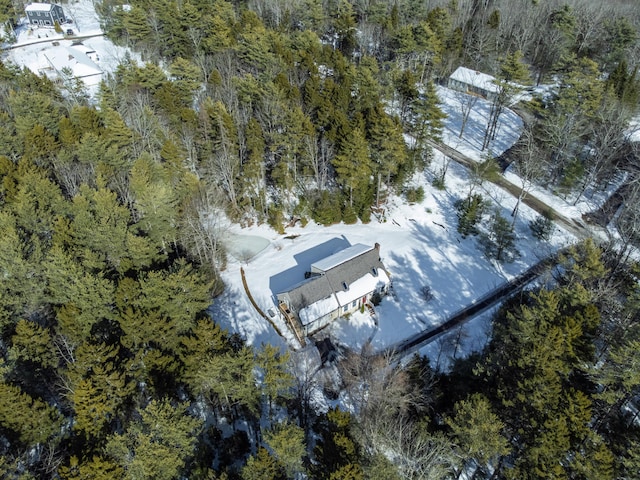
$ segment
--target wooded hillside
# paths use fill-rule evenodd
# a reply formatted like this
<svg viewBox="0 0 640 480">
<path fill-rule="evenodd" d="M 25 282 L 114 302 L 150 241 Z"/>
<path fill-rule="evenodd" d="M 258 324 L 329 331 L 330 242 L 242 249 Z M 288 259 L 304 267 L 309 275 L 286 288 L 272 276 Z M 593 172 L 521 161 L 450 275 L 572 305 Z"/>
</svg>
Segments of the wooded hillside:
<svg viewBox="0 0 640 480">
<path fill-rule="evenodd" d="M 128 57 L 101 86 L 99 98 L 90 99 L 80 81 L 58 84 L 0 62 L 0 474 L 5 479 L 133 479 L 256 479 L 583 478 L 640 478 L 638 423 L 638 266 L 629 259 L 638 242 L 637 188 L 631 188 L 621 216 L 622 250 L 585 243 L 569 254 L 548 284 L 512 300 L 497 316 L 489 346 L 445 373 L 433 371 L 423 357 L 401 367 L 375 355 L 352 355 L 341 361 L 342 388 L 354 411 L 315 411 L 310 380 L 293 372 L 289 356 L 268 344 L 256 349 L 220 328 L 206 310 L 223 287 L 219 274 L 227 260 L 214 224 L 223 215 L 242 224 L 268 222 L 279 231 L 290 219 L 322 223 L 368 221 L 373 208 L 391 195 L 420 195 L 408 187 L 412 174 L 426 169 L 432 156 L 429 143 L 439 139 L 443 119 L 435 89 L 459 64 L 493 74 L 503 90 L 487 123 L 487 139 L 494 135 L 498 117 L 511 99 L 510 83 L 553 85 L 548 94 L 519 106 L 528 114 L 527 128 L 514 152 L 518 174 L 578 199 L 588 186 L 605 187 L 620 169 L 635 167 L 626 133 L 640 95 L 638 74 L 640 12 L 634 2 L 497 0 L 419 1 L 277 0 L 221 1 L 132 1 L 127 6 L 108 0 L 95 4 L 109 38 L 142 54 L 142 66 Z M 471 234 L 480 202 L 471 189 L 459 215 Z M 0 1 L 0 16 L 12 17 L 12 4 Z"/>
</svg>

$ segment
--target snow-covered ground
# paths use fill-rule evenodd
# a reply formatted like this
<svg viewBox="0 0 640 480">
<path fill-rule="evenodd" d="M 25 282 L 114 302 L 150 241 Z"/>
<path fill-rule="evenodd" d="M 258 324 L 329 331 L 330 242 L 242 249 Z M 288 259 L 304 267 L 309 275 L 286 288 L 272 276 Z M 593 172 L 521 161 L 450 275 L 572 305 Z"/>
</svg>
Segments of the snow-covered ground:
<svg viewBox="0 0 640 480">
<path fill-rule="evenodd" d="M 265 224 L 248 228 L 231 227 L 234 232 L 262 237 L 270 241 L 268 246 L 247 262 L 231 259 L 223 276 L 227 286 L 223 295 L 215 300 L 211 310 L 213 318 L 231 331 L 240 333 L 251 344 L 269 343 L 284 346 L 298 346 L 286 326 L 276 318 L 275 323 L 287 339 L 282 339 L 271 325 L 256 312 L 245 295 L 239 269 L 244 268 L 247 284 L 254 298 L 263 311 L 276 310 L 275 295 L 302 280 L 311 263 L 355 243 L 380 244 L 382 260 L 393 278 L 395 297 L 387 296 L 377 308 L 377 325 L 369 315 L 357 313 L 333 323 L 322 334 L 329 334 L 335 343 L 358 349 L 369 342 L 375 350 L 382 350 L 416 333 L 432 329 L 454 313 L 520 273 L 549 253 L 575 240 L 571 235 L 557 229 L 550 242 L 540 242 L 531 238 L 527 223 L 538 214 L 523 205 L 515 224 L 519 256 L 513 263 L 501 264 L 486 259 L 474 237 L 464 239 L 458 234 L 454 202 L 467 193 L 467 170 L 453 162 L 448 166 L 445 191 L 431 187 L 432 171 L 438 171 L 446 160 L 437 152 L 430 170 L 416 175 L 413 183 L 424 186 L 426 193 L 423 203 L 409 205 L 398 197 L 390 199 L 383 217 L 374 219 L 368 224 L 320 226 L 311 222 L 304 227 L 297 225 L 281 236 Z M 458 139 L 459 117 L 453 93 L 441 87 L 438 91 L 448 115 L 443 141 L 473 158 L 481 160 L 485 154 L 480 150 L 488 104 L 481 100 L 477 102 L 462 139 Z M 453 354 L 462 355 L 483 346 L 487 338 L 489 314 L 485 314 L 450 335 L 461 340 L 458 349 L 446 337 L 424 348 L 422 352 L 429 355 L 433 364 L 445 365 Z M 493 155 L 498 155 L 517 139 L 523 121 L 509 109 L 503 116 L 496 140 L 491 146 Z M 508 219 L 516 199 L 493 185 L 485 185 L 484 196 L 490 198 Z M 426 303 L 421 292 L 424 286 L 430 286 L 435 298 Z M 552 197 L 554 206 L 562 202 Z"/>
<path fill-rule="evenodd" d="M 368 343 L 378 352 L 418 332 L 432 329 L 460 309 L 472 303 L 494 288 L 521 273 L 541 258 L 563 246 L 575 242 L 575 237 L 557 228 L 550 242 L 540 242 L 531 237 L 527 223 L 538 214 L 522 204 L 515 226 L 519 256 L 513 263 L 501 264 L 486 259 L 474 237 L 464 239 L 458 234 L 454 202 L 467 193 L 467 170 L 455 163 L 450 163 L 446 177 L 446 191 L 438 190 L 431 186 L 432 172 L 440 169 L 446 160 L 437 152 L 430 170 L 414 176 L 414 184 L 424 186 L 426 193 L 424 201 L 410 206 L 399 198 L 391 198 L 383 217 L 373 219 L 369 224 L 318 226 L 312 222 L 303 228 L 297 225 L 281 235 L 264 225 L 242 229 L 231 227 L 237 233 L 260 236 L 270 241 L 268 246 L 253 258 L 243 262 L 232 259 L 223 275 L 227 288 L 222 296 L 216 299 L 211 311 L 214 318 L 230 331 L 238 332 L 251 344 L 271 343 L 285 347 L 298 345 L 285 325 L 275 319 L 276 325 L 286 338 L 281 338 L 272 326 L 255 311 L 244 293 L 239 271 L 243 266 L 249 289 L 262 310 L 275 309 L 275 294 L 302 280 L 310 263 L 355 243 L 381 243 L 381 257 L 392 277 L 395 295 L 386 297 L 377 309 L 377 323 L 367 314 L 357 313 L 334 322 L 321 335 L 329 334 L 334 342 L 358 350 Z M 438 92 L 448 116 L 443 134 L 443 142 L 479 161 L 486 157 L 480 146 L 490 105 L 483 100 L 477 100 L 462 139 L 458 138 L 461 116 L 456 94 L 445 88 L 439 88 Z M 491 314 L 490 310 L 423 348 L 420 352 L 429 356 L 434 366 L 445 368 L 454 356 L 461 356 L 482 348 L 487 341 Z M 606 194 L 588 194 L 575 205 L 538 187 L 531 192 L 568 217 L 580 218 L 581 213 L 592 210 L 605 200 Z M 512 110 L 506 110 L 501 119 L 497 137 L 490 147 L 492 155 L 499 155 L 516 141 L 523 122 Z M 483 193 L 507 219 L 517 200 L 494 185 L 485 185 Z M 430 286 L 435 298 L 426 303 L 421 292 L 423 286 Z M 516 184 L 520 183 L 516 175 L 509 172 L 506 176 Z"/>
<path fill-rule="evenodd" d="M 90 96 L 94 96 L 105 73 L 113 72 L 129 50 L 115 45 L 104 37 L 92 0 L 78 0 L 63 4 L 64 13 L 72 19 L 72 23 L 63 25 L 63 30 L 72 29 L 75 37 L 84 37 L 75 39 L 66 37 L 63 33 L 56 33 L 52 27 L 44 27 L 34 28 L 29 25 L 25 16 L 15 31 L 16 43 L 2 45 L 1 58 L 40 74 L 44 73 L 51 78 L 55 78 L 61 69 L 67 67 L 74 71 L 74 75 L 83 80 Z M 72 59 L 68 58 L 76 54 L 76 49 L 78 53 L 77 58 Z M 80 43 L 84 46 L 75 48 Z M 132 58 L 139 58 L 134 53 Z M 94 52 L 88 54 L 84 51 Z"/>
<path fill-rule="evenodd" d="M 510 109 L 505 109 L 499 118 L 496 137 L 485 151 L 481 150 L 491 103 L 481 98 L 476 99 L 470 114 L 461 139 L 459 136 L 461 128 L 461 107 L 470 96 L 444 87 L 438 87 L 437 92 L 441 102 L 441 108 L 447 116 L 443 133 L 443 143 L 474 159 L 481 160 L 485 159 L 487 155 L 498 156 L 513 145 L 520 135 L 523 123 L 521 118 Z"/>
</svg>

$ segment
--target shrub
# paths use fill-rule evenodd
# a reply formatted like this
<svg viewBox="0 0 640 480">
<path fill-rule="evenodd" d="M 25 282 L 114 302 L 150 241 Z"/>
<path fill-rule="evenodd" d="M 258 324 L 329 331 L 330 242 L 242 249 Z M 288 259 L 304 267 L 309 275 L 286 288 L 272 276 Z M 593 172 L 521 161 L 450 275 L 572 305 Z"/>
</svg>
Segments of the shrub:
<svg viewBox="0 0 640 480">
<path fill-rule="evenodd" d="M 380 293 L 376 292 L 374 292 L 371 297 L 371 302 L 374 306 L 378 306 L 381 302 L 382 301 L 382 297 Z"/>
<path fill-rule="evenodd" d="M 425 197 L 425 192 L 422 186 L 416 187 L 410 187 L 405 191 L 405 195 L 407 202 L 412 203 L 419 203 L 423 201 Z"/>
<path fill-rule="evenodd" d="M 430 286 L 426 285 L 421 288 L 421 295 L 424 301 L 428 303 L 429 302 L 430 302 L 434 299 L 434 295 L 432 290 Z"/>
<path fill-rule="evenodd" d="M 446 186 L 445 181 L 443 177 L 438 176 L 433 179 L 431 183 L 436 189 L 441 190 L 445 190 Z"/>
<path fill-rule="evenodd" d="M 480 194 L 473 194 L 465 199 L 457 201 L 455 205 L 457 211 L 458 221 L 457 231 L 464 237 L 471 235 L 475 235 L 478 233 L 477 226 L 482 217 L 486 211 L 488 205 L 487 203 Z"/>
<path fill-rule="evenodd" d="M 341 198 L 341 194 L 331 193 L 324 190 L 314 203 L 311 215 L 314 220 L 318 223 L 326 226 L 340 222 L 342 218 L 340 204 Z"/>
<path fill-rule="evenodd" d="M 531 231 L 533 236 L 537 239 L 543 241 L 548 241 L 553 231 L 554 227 L 552 216 L 551 212 L 546 211 L 541 215 L 536 218 L 536 219 L 529 222 L 529 227 Z"/>
</svg>

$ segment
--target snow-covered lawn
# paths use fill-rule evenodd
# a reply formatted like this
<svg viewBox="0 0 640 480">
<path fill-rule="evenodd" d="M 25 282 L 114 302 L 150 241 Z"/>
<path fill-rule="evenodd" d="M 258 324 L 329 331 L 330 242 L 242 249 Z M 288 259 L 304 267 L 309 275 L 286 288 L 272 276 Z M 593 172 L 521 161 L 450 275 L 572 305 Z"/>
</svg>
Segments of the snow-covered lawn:
<svg viewBox="0 0 640 480">
<path fill-rule="evenodd" d="M 525 205 L 521 205 L 515 227 L 519 255 L 513 263 L 500 264 L 485 258 L 475 237 L 462 239 L 457 231 L 457 220 L 454 203 L 467 194 L 467 170 L 452 161 L 448 167 L 445 190 L 438 190 L 431 186 L 432 175 L 444 165 L 445 157 L 437 151 L 430 170 L 416 175 L 412 183 L 424 186 L 426 194 L 423 203 L 409 205 L 396 196 L 390 200 L 383 217 L 374 219 L 368 224 L 320 226 L 311 222 L 303 228 L 299 224 L 280 235 L 264 224 L 244 229 L 232 227 L 235 233 L 260 236 L 270 241 L 268 246 L 247 263 L 232 259 L 223 275 L 227 287 L 223 295 L 216 299 L 211 309 L 213 318 L 231 331 L 240 333 L 251 344 L 271 343 L 284 347 L 297 347 L 297 343 L 285 325 L 277 319 L 273 320 L 286 338 L 280 337 L 272 326 L 255 311 L 244 293 L 239 268 L 244 267 L 248 288 L 263 311 L 276 310 L 275 295 L 301 281 L 311 263 L 355 243 L 380 244 L 382 260 L 391 275 L 396 296 L 387 296 L 376 309 L 376 322 L 366 313 L 357 313 L 334 322 L 321 333 L 330 335 L 334 342 L 358 350 L 368 343 L 378 352 L 416 333 L 434 328 L 460 309 L 472 303 L 491 290 L 521 273 L 540 259 L 576 240 L 573 236 L 557 228 L 549 242 L 541 242 L 532 238 L 527 224 L 538 215 Z M 486 154 L 481 147 L 489 106 L 483 99 L 476 102 L 462 139 L 458 137 L 460 126 L 460 108 L 455 94 L 446 88 L 439 88 L 438 92 L 448 116 L 443 134 L 443 142 L 476 160 L 482 160 Z M 445 368 L 453 356 L 461 356 L 480 349 L 486 343 L 491 314 L 490 310 L 423 348 L 420 352 L 429 356 L 434 366 Z M 579 218 L 581 214 L 595 208 L 606 199 L 606 194 L 587 195 L 576 206 L 538 187 L 531 192 L 569 217 Z M 522 126 L 522 120 L 508 108 L 501 117 L 497 138 L 490 146 L 491 154 L 499 155 L 516 141 Z M 490 199 L 503 216 L 508 219 L 517 199 L 489 183 L 483 187 L 482 195 Z M 421 289 L 429 286 L 435 297 L 429 302 L 424 300 Z M 508 172 L 507 177 L 517 185 L 521 183 L 515 174 Z"/>
<path fill-rule="evenodd" d="M 469 96 L 444 87 L 438 87 L 437 92 L 441 102 L 441 108 L 447 116 L 443 133 L 443 143 L 476 160 L 482 160 L 489 154 L 496 157 L 512 146 L 519 137 L 523 124 L 522 119 L 510 109 L 505 109 L 499 118 L 496 136 L 485 151 L 481 150 L 491 103 L 481 98 L 476 99 L 463 132 L 463 136 L 459 137 L 462 121 L 461 105 Z"/>
<path fill-rule="evenodd" d="M 93 2 L 89 0 L 70 1 L 62 5 L 65 14 L 74 21 L 70 24 L 62 25 L 63 30 L 72 29 L 75 36 L 84 37 L 88 36 L 92 38 L 78 39 L 71 39 L 66 37 L 61 33 L 56 33 L 52 27 L 44 27 L 34 28 L 29 25 L 25 16 L 21 20 L 21 24 L 15 29 L 16 43 L 2 45 L 3 48 L 16 47 L 0 52 L 1 58 L 9 61 L 21 67 L 27 67 L 36 74 L 48 69 L 50 76 L 55 76 L 55 70 L 65 66 L 55 65 L 55 58 L 61 56 L 60 49 L 66 55 L 66 49 L 76 43 L 80 42 L 90 50 L 95 51 L 95 55 L 90 55 L 92 62 L 104 73 L 82 77 L 90 96 L 94 96 L 97 92 L 97 88 L 105 73 L 113 72 L 128 52 L 128 49 L 117 46 L 103 36 Z M 140 56 L 129 52 L 132 57 L 136 59 Z M 78 74 L 82 75 L 81 69 Z"/>
<path fill-rule="evenodd" d="M 266 249 L 247 262 L 231 259 L 223 276 L 227 286 L 225 293 L 215 300 L 212 310 L 213 318 L 231 331 L 241 333 L 249 343 L 259 346 L 262 342 L 285 345 L 272 326 L 256 312 L 245 295 L 241 281 L 240 268 L 244 268 L 248 286 L 255 300 L 264 312 L 276 308 L 275 295 L 301 281 L 310 264 L 355 243 L 380 244 L 382 260 L 391 275 L 396 298 L 387 296 L 377 309 L 378 325 L 366 314 L 358 313 L 334 322 L 327 330 L 336 342 L 358 349 L 370 340 L 374 349 L 381 350 L 418 332 L 430 329 L 442 323 L 447 317 L 525 270 L 543 256 L 573 240 L 565 232 L 557 231 L 549 244 L 531 240 L 527 222 L 536 215 L 524 205 L 516 223 L 520 256 L 511 264 L 500 264 L 487 260 L 479 249 L 476 238 L 462 239 L 456 231 L 457 220 L 452 203 L 465 194 L 466 171 L 456 164 L 451 164 L 446 178 L 447 190 L 441 191 L 430 187 L 430 173 L 420 174 L 415 180 L 425 185 L 425 199 L 421 204 L 409 205 L 398 198 L 393 199 L 386 214 L 386 221 L 373 220 L 370 224 L 319 226 L 311 222 L 305 227 L 288 228 L 285 235 L 280 235 L 265 225 L 235 230 L 239 233 L 264 237 L 270 241 Z M 516 200 L 498 188 L 487 188 L 484 194 L 491 197 L 507 217 Z M 435 298 L 429 302 L 424 301 L 421 291 L 423 286 L 430 286 Z M 288 344 L 296 346 L 292 336 L 287 334 Z M 281 331 L 289 332 L 284 324 L 277 323 Z M 464 336 L 483 336 L 475 331 Z M 443 161 L 439 155 L 435 161 Z"/>
</svg>

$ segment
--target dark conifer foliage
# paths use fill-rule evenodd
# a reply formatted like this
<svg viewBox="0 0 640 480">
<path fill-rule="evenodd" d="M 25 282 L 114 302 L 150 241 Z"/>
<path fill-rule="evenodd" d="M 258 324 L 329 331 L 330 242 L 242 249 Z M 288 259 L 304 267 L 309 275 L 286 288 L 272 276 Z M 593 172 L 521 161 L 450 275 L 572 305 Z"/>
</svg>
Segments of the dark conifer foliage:
<svg viewBox="0 0 640 480">
<path fill-rule="evenodd" d="M 436 88 L 460 64 L 497 76 L 501 90 L 487 127 L 487 145 L 495 134 L 500 116 L 522 84 L 554 82 L 550 93 L 527 104 L 537 162 L 548 166 L 540 177 L 566 194 L 581 196 L 588 186 L 609 183 L 626 152 L 626 128 L 638 101 L 638 10 L 634 2 L 475 1 L 291 0 L 212 1 L 104 0 L 95 4 L 107 36 L 142 55 L 142 65 L 128 58 L 101 84 L 99 98 L 90 100 L 79 84 L 62 86 L 0 61 L 0 477 L 13 479 L 242 478 L 396 479 L 401 478 L 637 478 L 640 464 L 638 418 L 638 268 L 625 252 L 605 251 L 588 242 L 565 254 L 552 282 L 508 302 L 495 318 L 488 348 L 454 364 L 450 372 L 436 372 L 425 359 L 415 358 L 406 368 L 373 354 L 349 358 L 347 390 L 352 399 L 368 387 L 358 406 L 370 415 L 314 411 L 305 379 L 291 377 L 290 357 L 271 346 L 253 349 L 238 335 L 228 335 L 205 311 L 223 287 L 219 273 L 226 266 L 215 211 L 243 224 L 267 221 L 280 232 L 292 218 L 324 224 L 363 222 L 395 192 L 418 200 L 424 192 L 408 186 L 413 174 L 429 165 L 431 143 L 440 141 L 444 125 Z M 515 256 L 513 228 L 497 213 L 486 226 L 485 206 L 474 179 L 468 196 L 459 203 L 460 234 L 485 233 L 488 254 L 502 262 Z M 0 2 L 0 22 L 14 16 L 12 2 Z M 635 223 L 626 216 L 628 244 L 635 242 Z M 544 239 L 546 223 L 532 227 Z"/>
</svg>

